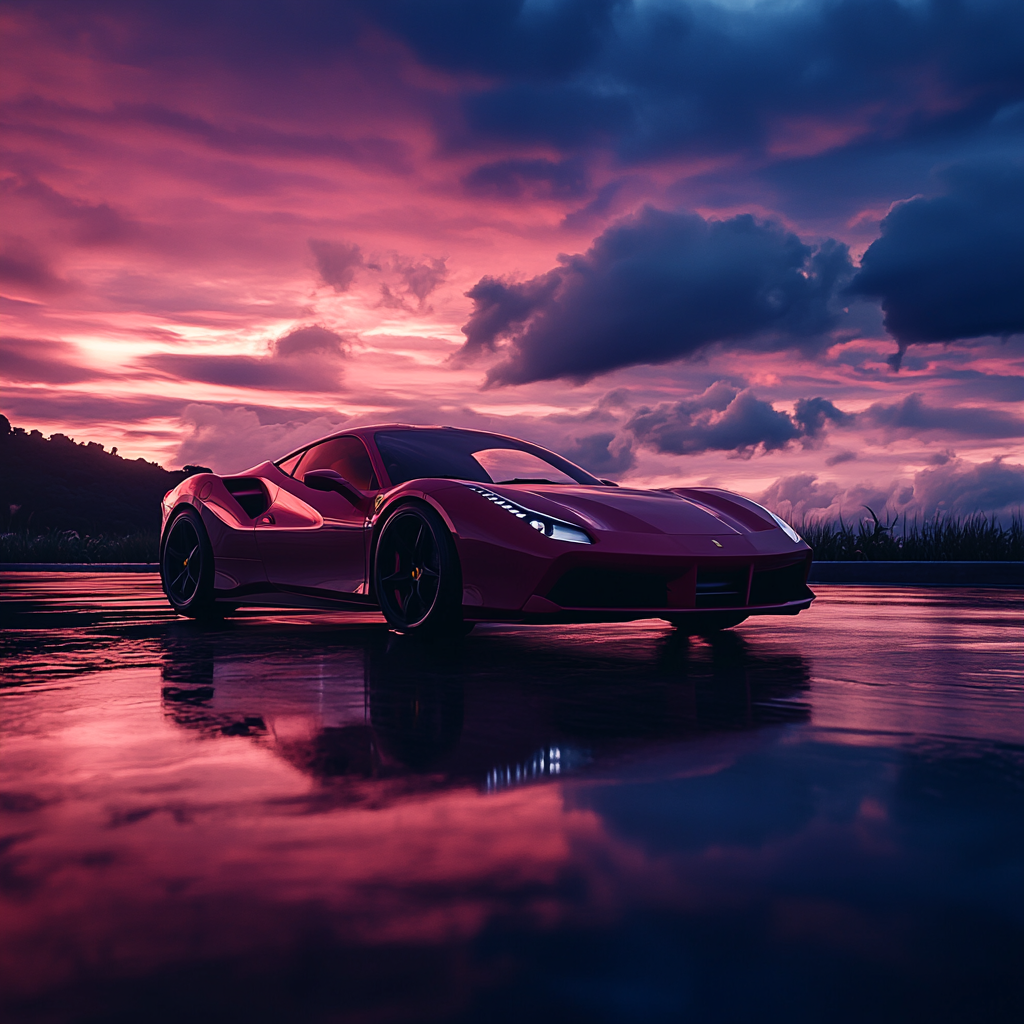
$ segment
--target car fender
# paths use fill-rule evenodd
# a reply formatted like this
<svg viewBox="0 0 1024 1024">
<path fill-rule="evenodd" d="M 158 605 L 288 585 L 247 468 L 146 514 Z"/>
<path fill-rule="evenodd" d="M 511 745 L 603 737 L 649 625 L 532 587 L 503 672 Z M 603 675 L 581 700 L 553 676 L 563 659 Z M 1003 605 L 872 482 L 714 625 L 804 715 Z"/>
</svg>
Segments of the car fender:
<svg viewBox="0 0 1024 1024">
<path fill-rule="evenodd" d="M 373 591 L 373 563 L 379 534 L 391 511 L 398 505 L 405 501 L 419 502 L 427 505 L 440 516 L 451 533 L 458 549 L 458 531 L 455 524 L 442 504 L 437 499 L 434 493 L 436 489 L 446 490 L 453 486 L 446 480 L 439 488 L 425 488 L 414 485 L 401 484 L 380 496 L 384 499 L 369 519 L 370 529 L 366 550 L 367 568 L 367 578 L 371 595 Z"/>
</svg>

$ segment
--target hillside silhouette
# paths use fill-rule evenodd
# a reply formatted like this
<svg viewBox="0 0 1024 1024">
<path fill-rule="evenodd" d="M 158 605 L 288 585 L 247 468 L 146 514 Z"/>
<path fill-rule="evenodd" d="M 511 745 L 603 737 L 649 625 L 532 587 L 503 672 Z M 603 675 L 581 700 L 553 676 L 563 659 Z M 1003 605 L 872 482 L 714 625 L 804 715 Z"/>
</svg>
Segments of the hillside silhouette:
<svg viewBox="0 0 1024 1024">
<path fill-rule="evenodd" d="M 5 416 L 0 415 L 0 529 L 7 531 L 45 532 L 74 530 L 80 534 L 128 534 L 159 531 L 161 496 L 191 474 L 211 471 L 194 465 L 173 472 L 144 459 L 126 460 L 97 442 L 79 443 L 59 432 L 46 439 L 39 431 L 13 427 Z"/>
</svg>

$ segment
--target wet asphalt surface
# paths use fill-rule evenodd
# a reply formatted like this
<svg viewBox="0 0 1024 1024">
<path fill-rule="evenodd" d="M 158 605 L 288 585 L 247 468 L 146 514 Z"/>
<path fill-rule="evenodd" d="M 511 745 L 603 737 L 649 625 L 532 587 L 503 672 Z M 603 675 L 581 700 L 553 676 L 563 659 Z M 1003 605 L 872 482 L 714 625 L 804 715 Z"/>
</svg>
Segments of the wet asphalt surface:
<svg viewBox="0 0 1024 1024">
<path fill-rule="evenodd" d="M 13 1022 L 230 1021 L 1019 1021 L 1024 1013 L 1024 604 L 1020 590 L 821 586 L 812 610 L 794 618 L 752 620 L 712 639 L 682 637 L 661 621 L 578 627 L 479 626 L 465 641 L 433 646 L 389 633 L 379 617 L 258 612 L 208 628 L 172 616 L 153 576 L 2 573 L 0 589 L 0 1019 Z"/>
</svg>

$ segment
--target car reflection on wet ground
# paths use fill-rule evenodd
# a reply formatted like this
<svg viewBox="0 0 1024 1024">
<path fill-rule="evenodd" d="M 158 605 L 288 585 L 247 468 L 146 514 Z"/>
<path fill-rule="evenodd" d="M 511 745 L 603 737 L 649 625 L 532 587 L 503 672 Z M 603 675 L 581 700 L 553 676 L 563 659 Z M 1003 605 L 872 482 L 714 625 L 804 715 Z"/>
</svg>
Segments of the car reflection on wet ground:
<svg viewBox="0 0 1024 1024">
<path fill-rule="evenodd" d="M 153 577 L 4 573 L 0 748 L 0 1016 L 9 1021 L 863 1021 L 1019 1021 L 1024 943 L 1024 680 L 1019 591 L 827 587 L 800 618 L 755 621 L 708 640 L 681 637 L 661 621 L 578 627 L 480 627 L 462 642 L 432 646 L 389 633 L 378 618 L 268 612 L 205 628 L 170 616 Z"/>
</svg>

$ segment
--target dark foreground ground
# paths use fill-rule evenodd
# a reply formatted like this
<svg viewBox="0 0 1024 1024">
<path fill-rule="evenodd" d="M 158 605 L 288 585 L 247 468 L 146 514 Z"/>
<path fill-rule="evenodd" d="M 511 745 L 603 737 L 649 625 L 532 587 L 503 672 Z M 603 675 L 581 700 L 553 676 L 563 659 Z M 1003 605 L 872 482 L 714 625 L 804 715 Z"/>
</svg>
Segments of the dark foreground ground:
<svg viewBox="0 0 1024 1024">
<path fill-rule="evenodd" d="M 1020 591 L 822 586 L 813 609 L 797 618 L 754 621 L 710 641 L 680 638 L 659 621 L 610 626 L 479 629 L 459 645 L 437 649 L 388 634 L 379 620 L 293 614 L 252 615 L 211 630 L 171 617 L 152 576 L 5 574 L 0 579 L 5 624 L 0 717 L 0 1019 L 13 1022 L 824 1021 L 1016 1022 L 1024 1018 L 1024 656 Z"/>
</svg>

